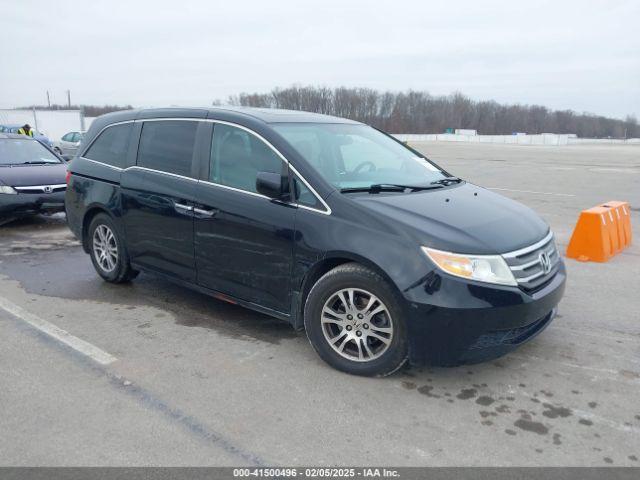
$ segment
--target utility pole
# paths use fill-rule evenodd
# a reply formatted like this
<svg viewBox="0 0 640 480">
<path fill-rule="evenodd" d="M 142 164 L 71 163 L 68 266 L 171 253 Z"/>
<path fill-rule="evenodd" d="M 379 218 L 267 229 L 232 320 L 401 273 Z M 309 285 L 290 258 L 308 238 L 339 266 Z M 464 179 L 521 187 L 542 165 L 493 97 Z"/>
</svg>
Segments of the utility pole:
<svg viewBox="0 0 640 480">
<path fill-rule="evenodd" d="M 85 124 L 84 105 L 81 105 L 80 108 L 80 126 L 81 132 L 85 132 L 86 129 Z"/>
<path fill-rule="evenodd" d="M 38 131 L 38 125 L 36 111 L 35 106 L 32 106 L 32 112 L 34 120 L 34 128 L 37 133 Z"/>
<path fill-rule="evenodd" d="M 70 109 L 71 107 L 71 103 L 70 90 L 67 90 L 68 104 L 68 108 Z"/>
<path fill-rule="evenodd" d="M 49 91 L 47 90 L 46 92 L 48 108 L 51 108 L 51 104 Z"/>
</svg>

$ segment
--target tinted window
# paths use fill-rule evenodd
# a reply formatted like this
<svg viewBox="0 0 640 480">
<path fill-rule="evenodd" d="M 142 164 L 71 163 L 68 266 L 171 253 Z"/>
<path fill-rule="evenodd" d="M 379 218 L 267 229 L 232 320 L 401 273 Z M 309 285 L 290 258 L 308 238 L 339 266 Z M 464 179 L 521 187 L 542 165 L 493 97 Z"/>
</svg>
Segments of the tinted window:
<svg viewBox="0 0 640 480">
<path fill-rule="evenodd" d="M 122 168 L 126 166 L 126 156 L 132 129 L 132 123 L 125 123 L 127 124 L 115 125 L 107 128 L 102 132 L 83 156 L 86 158 Z"/>
<path fill-rule="evenodd" d="M 304 183 L 300 180 L 298 176 L 294 175 L 294 187 L 296 203 L 318 209 L 325 210 L 324 206 L 319 202 L 317 198 Z"/>
<path fill-rule="evenodd" d="M 66 133 L 62 138 L 63 141 L 67 141 L 71 142 L 74 134 L 72 133 Z"/>
<path fill-rule="evenodd" d="M 142 130 L 138 152 L 137 165 L 143 167 L 184 176 L 191 176 L 191 167 L 198 121 L 154 121 L 144 123 Z"/>
<path fill-rule="evenodd" d="M 242 129 L 222 124 L 215 124 L 211 153 L 210 173 L 209 177 L 212 182 L 256 193 L 256 180 L 258 172 L 265 172 L 282 173 L 284 162 L 272 149 L 256 136 Z"/>
</svg>

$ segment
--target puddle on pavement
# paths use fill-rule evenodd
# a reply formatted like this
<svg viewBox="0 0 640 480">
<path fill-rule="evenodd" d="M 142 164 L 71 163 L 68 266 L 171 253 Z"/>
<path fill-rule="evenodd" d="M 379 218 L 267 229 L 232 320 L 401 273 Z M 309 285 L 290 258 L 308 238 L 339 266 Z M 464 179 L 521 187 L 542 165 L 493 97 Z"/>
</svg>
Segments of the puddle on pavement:
<svg viewBox="0 0 640 480">
<path fill-rule="evenodd" d="M 463 366 L 450 369 L 420 368 L 402 372 L 398 379 L 401 389 L 409 395 L 421 394 L 429 402 L 447 402 L 468 410 L 477 411 L 477 428 L 492 428 L 499 434 L 525 440 L 534 451 L 541 454 L 545 449 L 538 448 L 540 441 L 552 448 L 575 447 L 576 442 L 598 452 L 609 450 L 611 462 L 620 464 L 637 463 L 638 451 L 611 452 L 611 446 L 605 443 L 608 433 L 585 414 L 576 414 L 574 409 L 582 412 L 591 411 L 599 407 L 599 403 L 586 398 L 588 394 L 575 390 L 560 392 L 545 388 L 536 389 L 528 382 L 531 393 L 513 391 L 511 387 L 499 382 L 495 387 L 486 383 L 470 383 L 476 373 Z M 479 366 L 481 372 L 504 367 L 508 358 Z M 640 415 L 635 415 L 632 421 L 623 422 L 628 428 L 640 426 Z M 446 380 L 456 379 L 456 389 Z M 518 389 L 524 389 L 528 385 L 524 383 L 518 383 Z M 506 388 L 510 395 L 498 395 L 496 391 L 504 392 Z M 618 453 L 625 456 L 619 459 L 610 453 Z M 632 441 L 626 450 L 634 450 Z M 572 406 L 563 405 L 565 398 Z M 584 440 L 591 437 L 591 442 Z"/>
<path fill-rule="evenodd" d="M 188 327 L 198 327 L 211 329 L 224 336 L 251 341 L 260 341 L 277 344 L 284 339 L 304 338 L 304 334 L 294 330 L 287 322 L 234 305 L 226 303 L 206 295 L 172 283 L 149 274 L 142 274 L 131 283 L 118 285 L 106 283 L 96 273 L 89 258 L 77 243 L 60 247 L 40 248 L 36 245 L 19 244 L 20 254 L 3 256 L 0 268 L 1 273 L 18 282 L 29 293 L 59 298 L 100 302 L 120 307 L 127 304 L 129 309 L 134 309 L 138 306 L 150 306 L 168 311 L 175 319 L 176 324 Z M 0 251 L 15 240 L 0 237 Z"/>
</svg>

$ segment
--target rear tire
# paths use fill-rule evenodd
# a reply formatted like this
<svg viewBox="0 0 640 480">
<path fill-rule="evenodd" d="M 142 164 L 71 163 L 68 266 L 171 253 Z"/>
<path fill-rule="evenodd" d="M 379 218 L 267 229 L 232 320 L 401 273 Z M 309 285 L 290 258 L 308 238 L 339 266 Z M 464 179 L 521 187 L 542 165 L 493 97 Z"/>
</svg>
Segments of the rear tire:
<svg viewBox="0 0 640 480">
<path fill-rule="evenodd" d="M 397 294 L 389 283 L 377 273 L 359 264 L 349 263 L 334 268 L 318 280 L 309 293 L 304 310 L 304 322 L 309 341 L 321 358 L 336 369 L 352 374 L 366 376 L 387 376 L 398 370 L 406 361 L 408 354 L 407 335 L 402 306 Z"/>
<path fill-rule="evenodd" d="M 137 276 L 139 272 L 131 267 L 127 250 L 121 235 L 113 220 L 107 214 L 98 214 L 92 220 L 88 229 L 88 236 L 86 240 L 89 250 L 92 262 L 98 274 L 106 281 L 112 283 L 122 283 L 130 281 Z"/>
</svg>

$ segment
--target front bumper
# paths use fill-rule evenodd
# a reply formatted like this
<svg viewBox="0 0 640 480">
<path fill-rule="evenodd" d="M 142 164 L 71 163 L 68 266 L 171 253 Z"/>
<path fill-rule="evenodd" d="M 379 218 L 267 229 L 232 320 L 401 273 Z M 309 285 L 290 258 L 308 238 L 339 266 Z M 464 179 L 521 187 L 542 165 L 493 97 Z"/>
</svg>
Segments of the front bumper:
<svg viewBox="0 0 640 480">
<path fill-rule="evenodd" d="M 408 295 L 408 325 L 410 348 L 410 360 L 411 364 L 455 365 L 480 362 L 501 356 L 535 337 L 549 325 L 555 316 L 558 304 L 564 292 L 566 279 L 565 265 L 561 260 L 557 273 L 546 285 L 534 292 L 526 292 L 517 287 L 507 287 L 468 282 L 435 272 Z M 415 301 L 420 298 L 425 301 Z"/>
<path fill-rule="evenodd" d="M 65 191 L 46 194 L 19 193 L 14 195 L 0 194 L 0 217 L 16 217 L 33 214 L 44 213 L 52 213 L 64 211 Z"/>
</svg>

